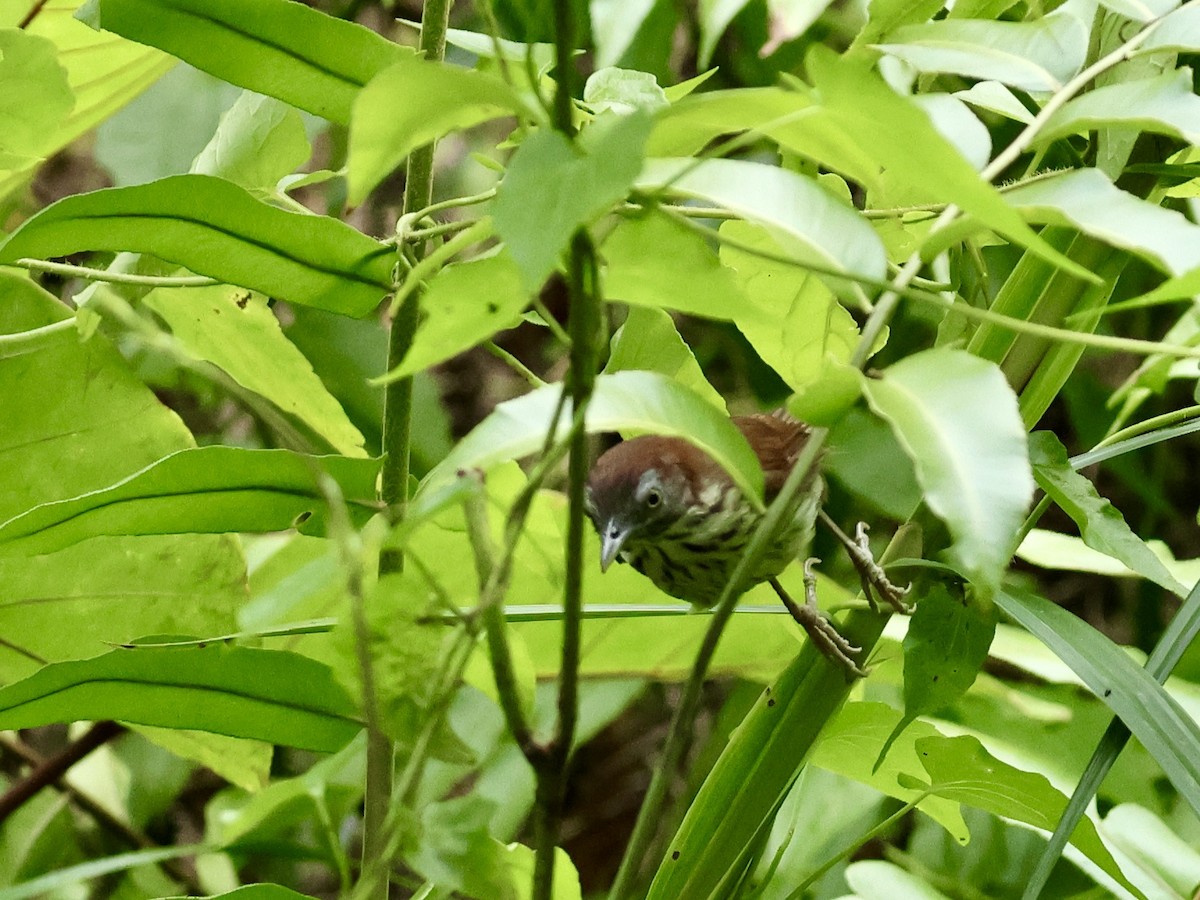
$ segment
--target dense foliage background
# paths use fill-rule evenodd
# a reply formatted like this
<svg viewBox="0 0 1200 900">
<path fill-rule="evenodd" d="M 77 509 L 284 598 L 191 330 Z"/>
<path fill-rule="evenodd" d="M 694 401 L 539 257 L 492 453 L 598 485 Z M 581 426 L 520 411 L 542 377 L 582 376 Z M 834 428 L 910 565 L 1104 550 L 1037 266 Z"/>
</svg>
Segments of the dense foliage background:
<svg viewBox="0 0 1200 900">
<path fill-rule="evenodd" d="M 1200 591 L 1194 472 L 1200 276 L 1200 109 L 1190 57 L 1200 50 L 1200 3 L 1168 0 L 852 0 L 361 2 L 262 0 L 0 0 L 0 799 L 0 899 L 27 897 L 634 897 L 1194 897 L 1200 878 Z M 581 501 L 586 466 L 617 432 L 681 434 L 718 458 L 752 498 L 763 476 L 726 414 L 783 407 L 816 426 L 829 515 L 849 532 L 862 520 L 893 581 L 911 584 L 912 617 L 871 610 L 837 540 L 819 531 L 820 603 L 864 650 L 871 675 L 849 684 L 761 587 L 697 615 L 621 565 L 602 577 Z M 782 580 L 800 596 L 799 563 Z"/>
</svg>

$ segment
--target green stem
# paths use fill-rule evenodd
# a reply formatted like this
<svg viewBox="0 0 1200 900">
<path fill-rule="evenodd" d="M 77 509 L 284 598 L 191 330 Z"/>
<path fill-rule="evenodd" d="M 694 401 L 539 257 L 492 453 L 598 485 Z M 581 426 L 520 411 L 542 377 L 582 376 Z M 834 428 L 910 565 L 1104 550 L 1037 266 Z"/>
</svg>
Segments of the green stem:
<svg viewBox="0 0 1200 900">
<path fill-rule="evenodd" d="M 585 485 L 590 466 L 590 443 L 584 428 L 575 428 L 568 439 L 568 511 L 563 608 L 562 646 L 557 698 L 557 718 L 554 735 L 545 748 L 545 755 L 533 759 L 537 779 L 533 827 L 535 860 L 532 882 L 532 900 L 550 900 L 553 894 L 554 866 L 566 791 L 568 765 L 575 737 L 578 714 L 578 680 L 582 640 L 582 591 Z M 597 260 L 591 237 L 584 228 L 574 233 L 567 251 L 568 327 L 570 342 L 568 388 L 576 422 L 581 422 L 593 393 L 602 343 L 605 338 Z M 575 137 L 574 110 L 576 25 L 574 4 L 568 0 L 555 0 L 556 86 L 553 104 L 554 126 L 564 137 Z"/>
<path fill-rule="evenodd" d="M 381 474 L 380 497 L 394 521 L 402 519 L 407 508 L 411 458 L 412 378 L 403 378 L 389 383 L 385 389 L 382 434 L 384 457 Z M 386 820 L 392 797 L 394 777 L 394 746 L 378 726 L 368 729 L 367 767 L 365 783 L 362 864 L 363 871 L 385 871 L 388 866 Z M 407 162 L 403 212 L 411 213 L 430 206 L 432 194 L 434 145 L 430 144 L 412 151 Z M 387 370 L 392 371 L 408 352 L 414 338 L 419 316 L 419 292 L 413 291 L 395 312 L 389 335 Z M 428 59 L 441 61 L 444 57 L 451 0 L 426 0 L 423 11 L 419 47 Z M 381 552 L 379 563 L 380 575 L 400 571 L 403 566 L 402 551 Z M 387 900 L 390 881 L 385 877 L 379 879 L 370 893 L 375 900 Z M 423 247 L 412 247 L 419 256 Z"/>
<path fill-rule="evenodd" d="M 153 287 L 202 287 L 223 283 L 218 280 L 205 276 L 152 276 L 101 270 L 86 267 L 29 258 L 20 258 L 13 265 L 35 271 L 43 271 L 67 277 L 77 277 L 92 281 Z"/>
<path fill-rule="evenodd" d="M 788 896 L 785 900 L 802 900 L 808 887 L 812 885 L 841 860 L 848 858 L 857 848 L 866 844 L 883 834 L 913 810 L 922 801 L 933 793 L 925 790 L 857 839 L 842 851 L 829 858 L 805 877 Z"/>
</svg>

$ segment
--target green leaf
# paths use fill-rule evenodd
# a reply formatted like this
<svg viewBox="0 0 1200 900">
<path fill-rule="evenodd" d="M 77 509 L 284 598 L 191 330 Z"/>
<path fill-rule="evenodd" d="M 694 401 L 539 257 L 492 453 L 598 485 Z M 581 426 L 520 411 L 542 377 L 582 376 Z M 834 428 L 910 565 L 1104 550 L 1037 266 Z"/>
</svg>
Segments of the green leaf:
<svg viewBox="0 0 1200 900">
<path fill-rule="evenodd" d="M 1092 482 L 1074 470 L 1069 462 L 1066 450 L 1056 436 L 1049 432 L 1037 432 L 1030 436 L 1029 446 L 1034 478 L 1047 495 L 1075 522 L 1086 545 L 1119 561 L 1135 572 L 1181 597 L 1187 596 L 1188 589 L 1175 578 L 1163 563 L 1130 528 L 1119 511 L 1107 499 L 1100 496 Z"/>
<path fill-rule="evenodd" d="M 972 685 L 986 658 L 995 630 L 995 620 L 990 609 L 986 611 L 960 597 L 954 597 L 944 585 L 933 585 L 917 605 L 904 640 L 904 675 L 905 718 L 937 712 L 951 704 Z"/>
<path fill-rule="evenodd" d="M 848 702 L 829 723 L 812 755 L 811 764 L 871 787 L 883 794 L 905 802 L 918 801 L 916 807 L 939 823 L 955 841 L 965 845 L 971 837 L 957 802 L 935 795 L 921 797 L 921 789 L 914 785 L 924 773 L 916 747 L 918 742 L 940 736 L 941 732 L 931 723 L 919 720 L 904 729 L 904 718 L 900 711 L 880 702 Z M 882 756 L 890 742 L 891 751 Z"/>
<path fill-rule="evenodd" d="M 994 80 L 1025 91 L 1050 92 L 1058 90 L 1083 67 L 1086 57 L 1089 35 L 1088 24 L 1066 7 L 1034 21 L 1020 22 L 947 19 L 902 27 L 888 34 L 888 42 L 877 48 L 905 61 L 921 72 L 953 73 L 981 80 Z"/>
<path fill-rule="evenodd" d="M 1196 52 L 1200 47 L 1200 9 L 1189 4 L 1185 4 L 1162 18 L 1152 33 L 1139 49 L 1143 53 L 1155 51 L 1176 51 L 1186 53 Z"/>
<path fill-rule="evenodd" d="M 739 12 L 748 4 L 749 0 L 700 0 L 698 7 L 700 38 L 697 54 L 697 69 L 703 69 L 708 66 L 719 39 Z"/>
<path fill-rule="evenodd" d="M 954 96 L 974 106 L 1027 125 L 1033 121 L 1034 116 L 1017 98 L 1008 87 L 996 81 L 982 81 L 976 83 L 969 89 L 955 92 Z"/>
<path fill-rule="evenodd" d="M 217 445 L 176 451 L 121 481 L 74 498 L 45 502 L 0 524 L 0 551 L 6 554 L 46 553 L 98 535 L 124 535 L 279 531 L 301 524 L 308 530 L 323 528 L 326 514 L 318 479 L 324 475 L 338 481 L 356 520 L 365 520 L 376 506 L 374 496 L 379 460 L 306 456 L 282 449 L 255 450 Z"/>
<path fill-rule="evenodd" d="M 328 667 L 295 653 L 244 648 L 214 647 L 201 650 L 119 650 L 91 659 L 49 664 L 25 679 L 0 689 L 0 729 L 18 729 L 71 721 L 115 719 L 140 724 L 207 731 L 329 753 L 343 747 L 362 727 L 346 694 L 336 684 Z"/>
<path fill-rule="evenodd" d="M 1103 86 L 1071 100 L 1048 119 L 1037 139 L 1042 142 L 1115 124 L 1132 126 L 1139 130 L 1165 134 L 1182 139 L 1190 144 L 1200 143 L 1200 99 L 1192 91 L 1193 74 L 1191 68 L 1183 67 L 1155 77 Z"/>
<path fill-rule="evenodd" d="M 1164 821 L 1150 811 L 1133 803 L 1124 803 L 1112 809 L 1103 821 L 1105 835 L 1122 851 L 1136 861 L 1178 896 L 1187 896 L 1194 893 L 1196 886 L 1200 884 L 1200 854 Z"/>
<path fill-rule="evenodd" d="M 349 141 L 349 202 L 357 204 L 416 148 L 434 141 L 452 131 L 464 129 L 494 118 L 523 114 L 526 110 L 520 98 L 502 79 L 486 73 L 413 56 L 405 56 L 372 79 L 354 102 Z"/>
<path fill-rule="evenodd" d="M 371 312 L 391 287 L 392 249 L 331 218 L 288 212 L 258 201 L 241 188 L 221 179 L 200 175 L 180 175 L 137 186 L 101 190 L 69 197 L 54 203 L 22 224 L 0 247 L 0 263 L 10 263 L 24 257 L 51 258 L 89 250 L 139 251 L 182 265 L 195 272 L 301 304 L 311 305 L 348 315 L 363 316 Z"/>
<path fill-rule="evenodd" d="M 75 98 L 68 81 L 67 73 L 58 61 L 56 48 L 52 40 L 15 29 L 0 29 L 0 82 L 7 86 L 0 96 L 0 151 L 31 157 L 39 156 L 45 148 L 45 134 L 56 130 L 75 104 Z"/>
<path fill-rule="evenodd" d="M 954 203 L 981 223 L 1086 281 L 1097 280 L 1086 270 L 1070 261 L 1038 236 L 937 129 L 916 102 L 895 93 L 878 75 L 818 45 L 807 56 L 807 67 L 814 86 L 810 100 L 818 105 L 810 112 L 764 129 L 768 135 L 786 148 L 844 174 L 872 191 L 871 205 L 892 206 L 932 203 Z"/>
<path fill-rule="evenodd" d="M 856 900 L 950 900 L 950 898 L 925 881 L 895 864 L 882 860 L 863 860 L 850 864 L 843 875 Z"/>
<path fill-rule="evenodd" d="M 188 856 L 194 856 L 207 850 L 204 845 L 185 845 L 134 851 L 95 859 L 55 871 L 16 885 L 0 889 L 0 900 L 22 900 L 45 897 L 49 893 L 77 883 L 112 873 Z"/>
<path fill-rule="evenodd" d="M 285 0 L 92 0 L 80 14 L 89 24 L 137 42 L 160 48 L 202 70 L 231 83 L 279 99 L 340 124 L 350 123 L 352 105 L 359 90 L 382 70 L 413 51 L 396 44 L 369 29 Z"/>
<path fill-rule="evenodd" d="M 386 381 L 408 376 L 437 364 L 490 338 L 498 332 L 514 327 L 520 322 L 520 316 L 531 296 L 522 284 L 520 274 L 509 255 L 502 252 L 495 256 L 450 265 L 443 268 L 428 282 L 421 299 L 422 317 L 412 344 L 399 365 L 387 373 Z"/>
<path fill-rule="evenodd" d="M 532 900 L 532 881 L 536 856 L 530 848 L 518 843 L 511 843 L 505 848 L 509 856 L 508 863 L 516 893 L 517 900 Z M 571 858 L 563 848 L 557 846 L 554 851 L 555 857 L 553 880 L 550 896 L 552 900 L 581 900 L 582 894 L 579 882 L 579 875 Z"/>
<path fill-rule="evenodd" d="M 750 497 L 762 497 L 762 471 L 752 450 L 726 416 L 703 398 L 679 384 L 657 373 L 628 371 L 598 376 L 584 426 L 591 433 L 610 431 L 658 433 L 683 437 L 710 455 L 727 470 L 741 489 Z M 540 449 L 550 429 L 561 386 L 551 385 L 498 405 L 495 411 L 469 434 L 422 483 L 421 493 L 451 481 L 460 469 L 476 467 L 486 469 L 502 461 L 520 458 Z M 557 423 L 557 434 L 561 438 L 569 427 L 571 414 L 568 403 Z"/>
<path fill-rule="evenodd" d="M 916 742 L 921 762 L 929 776 L 931 789 L 939 796 L 1046 830 L 1053 830 L 1067 803 L 1067 798 L 1039 773 L 1022 771 L 997 759 L 973 736 L 966 735 L 955 737 L 927 737 Z M 1100 838 L 1092 819 L 1083 818 L 1071 836 L 1071 843 L 1134 895 L 1141 897 L 1142 893 L 1128 881 Z"/>
<path fill-rule="evenodd" d="M 912 460 L 928 506 L 946 523 L 955 541 L 950 552 L 965 575 L 986 592 L 997 588 L 1014 549 L 1014 537 L 1032 498 L 1033 486 L 1025 435 L 1015 396 L 997 366 L 958 350 L 938 349 L 915 354 L 888 368 L 879 379 L 864 379 L 864 391 L 873 410 L 887 420 Z"/>
<path fill-rule="evenodd" d="M 213 843 L 226 847 L 252 843 L 258 833 L 311 823 L 317 814 L 317 807 L 336 795 L 349 796 L 353 805 L 361 800 L 366 763 L 365 734 L 360 733 L 334 754 L 317 762 L 299 776 L 278 779 L 257 793 L 233 799 L 215 815 L 209 812 L 207 836 Z"/>
<path fill-rule="evenodd" d="M 652 73 L 609 67 L 599 69 L 590 76 L 585 84 L 583 101 L 597 116 L 605 111 L 623 115 L 641 109 L 653 114 L 669 106 L 668 98 Z"/>
<path fill-rule="evenodd" d="M 242 386 L 257 393 L 310 427 L 339 453 L 350 456 L 364 456 L 364 438 L 319 379 L 302 353 L 284 335 L 264 296 L 223 284 L 197 288 L 155 288 L 141 301 L 168 324 L 175 339 L 189 354 L 218 366 Z"/>
<path fill-rule="evenodd" d="M 582 132 L 578 148 L 556 131 L 541 130 L 527 138 L 514 154 L 495 201 L 494 217 L 496 227 L 520 271 L 526 290 L 537 291 L 553 269 L 575 230 L 592 222 L 626 196 L 642 164 L 642 151 L 653 120 L 647 113 L 639 112 L 624 116 L 610 114 L 598 118 Z"/>
<path fill-rule="evenodd" d="M 429 804 L 420 812 L 420 828 L 415 847 L 404 854 L 405 862 L 427 880 L 439 886 L 474 897 L 510 898 L 514 896 L 514 883 L 509 867 L 509 856 L 503 845 L 489 835 L 488 826 L 495 804 L 478 796 L 466 795 Z"/>
<path fill-rule="evenodd" d="M 308 160 L 311 150 L 305 131 L 303 119 L 295 109 L 275 99 L 244 91 L 233 106 L 222 115 L 216 132 L 191 166 L 191 173 L 222 177 L 250 191 L 274 192 L 279 181 L 296 170 Z"/>
<path fill-rule="evenodd" d="M 58 65 L 66 70 L 68 82 L 74 97 L 74 106 L 55 126 L 39 134 L 39 147 L 26 158 L 24 167 L 0 160 L 0 198 L 24 187 L 30 170 L 39 160 L 50 156 L 115 112 L 153 83 L 175 64 L 176 60 L 154 49 L 124 41 L 109 34 L 98 33 L 71 17 L 72 3 L 42 11 L 22 32 L 51 40 L 56 48 Z M 15 28 L 30 8 L 20 3 L 9 3 L 0 13 L 0 28 Z M 13 92 L 13 98 L 25 102 L 24 92 Z M 43 91 L 49 82 L 42 82 Z"/>
<path fill-rule="evenodd" d="M 278 884 L 270 883 L 257 883 L 243 886 L 230 891 L 215 895 L 211 895 L 207 900 L 227 900 L 281 900 L 313 900 L 309 895 L 301 894 L 291 889 Z M 180 898 L 167 898 L 167 900 L 190 900 L 181 896 Z"/>
<path fill-rule="evenodd" d="M 875 42 L 894 30 L 903 26 L 926 21 L 939 12 L 944 3 L 939 4 L 937 0 L 920 0 L 916 3 L 911 0 L 870 0 L 868 7 L 868 21 L 854 41 L 852 51 Z"/>
<path fill-rule="evenodd" d="M 1149 673 L 1106 637 L 1064 609 L 1032 594 L 1003 591 L 996 595 L 996 604 L 1040 640 L 1072 669 L 1093 692 L 1119 717 L 1155 760 L 1191 808 L 1200 812 L 1200 727 Z"/>
<path fill-rule="evenodd" d="M 1175 210 L 1164 209 L 1119 189 L 1098 169 L 1086 168 L 1071 171 L 1015 188 L 1005 193 L 1006 200 L 1032 221 L 1072 225 L 1110 245 L 1135 252 L 1170 274 L 1181 275 L 1200 267 L 1200 228 Z"/>
<path fill-rule="evenodd" d="M 683 157 L 692 155 L 719 136 L 747 130 L 798 112 L 811 104 L 801 94 L 776 87 L 764 87 L 713 91 L 687 96 L 658 115 L 646 149 L 648 157 Z"/>
<path fill-rule="evenodd" d="M 943 584 L 934 584 L 917 604 L 904 639 L 904 715 L 896 725 L 880 753 L 879 765 L 897 735 L 919 716 L 936 713 L 953 703 L 971 687 L 987 658 L 996 625 L 993 607 L 989 605 L 986 610 L 962 596 L 953 596 Z"/>
<path fill-rule="evenodd" d="M 11 518 L 42 502 L 68 498 L 119 480 L 162 457 L 194 443 L 178 415 L 163 407 L 101 334 L 81 343 L 65 305 L 24 278 L 0 271 L 0 395 L 5 398 L 0 440 L 0 520 Z M 25 676 L 36 664 L 12 648 L 22 648 L 45 661 L 91 656 L 105 649 L 104 644 L 153 633 L 222 633 L 235 628 L 235 612 L 245 600 L 245 560 L 235 538 L 228 536 L 98 538 L 60 553 L 31 557 L 0 557 L 0 631 L 8 644 L 0 653 L 0 682 Z M 56 325 L 61 327 L 34 348 L 8 353 L 4 343 L 8 335 Z M 62 627 L 46 628 L 47 620 Z"/>
<path fill-rule="evenodd" d="M 1080 537 L 1034 528 L 1026 536 L 1017 552 L 1018 558 L 1035 566 L 1050 569 L 1096 574 L 1112 577 L 1144 577 L 1110 555 L 1088 547 Z M 1174 578 L 1185 583 L 1193 584 L 1200 579 L 1200 559 L 1176 560 L 1166 542 L 1159 540 L 1148 540 L 1143 543 Z"/>
<path fill-rule="evenodd" d="M 718 320 L 730 320 L 748 303 L 728 268 L 723 266 L 703 236 L 661 211 L 649 209 L 644 214 L 621 218 L 600 247 L 607 264 L 603 284 L 606 298 L 656 309 L 668 309 Z M 652 247 L 656 252 L 645 252 Z"/>
<path fill-rule="evenodd" d="M 720 234 L 734 243 L 722 243 L 720 251 L 721 263 L 734 273 L 740 294 L 748 300 L 743 304 L 730 306 L 731 315 L 736 325 L 762 359 L 795 391 L 802 391 L 816 383 L 839 364 L 848 363 L 860 337 L 856 323 L 818 276 L 800 267 L 754 254 L 755 248 L 769 253 L 778 246 L 767 230 L 744 222 L 730 221 L 721 225 Z"/>
<path fill-rule="evenodd" d="M 273 750 L 272 745 L 262 742 L 204 732 L 179 729 L 167 729 L 141 725 L 133 728 L 156 745 L 183 759 L 192 760 L 209 769 L 230 783 L 250 792 L 260 791 L 269 785 Z"/>
<path fill-rule="evenodd" d="M 670 316 L 661 310 L 636 307 L 630 309 L 624 322 L 612 337 L 609 358 L 604 371 L 610 373 L 625 370 L 641 370 L 658 372 L 694 391 L 722 412 L 726 409 L 724 400 L 706 379 L 692 351 L 679 334 Z"/>
<path fill-rule="evenodd" d="M 675 195 L 712 201 L 769 230 L 780 250 L 797 258 L 797 266 L 809 261 L 821 267 L 881 280 L 887 267 L 883 246 L 871 226 L 846 204 L 811 179 L 775 166 L 740 160 L 711 159 L 700 162 L 684 159 L 658 159 L 648 161 L 638 180 L 639 189 L 664 191 Z"/>
</svg>

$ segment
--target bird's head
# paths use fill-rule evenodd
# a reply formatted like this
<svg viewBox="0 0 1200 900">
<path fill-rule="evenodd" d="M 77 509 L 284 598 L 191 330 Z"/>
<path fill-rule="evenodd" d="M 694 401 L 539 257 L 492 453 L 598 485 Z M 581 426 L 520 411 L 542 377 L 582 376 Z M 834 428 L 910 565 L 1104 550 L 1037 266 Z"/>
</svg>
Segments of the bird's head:
<svg viewBox="0 0 1200 900">
<path fill-rule="evenodd" d="M 654 436 L 644 436 L 625 441 L 609 450 L 598 459 L 588 479 L 586 491 L 586 508 L 601 539 L 601 569 L 606 571 L 629 541 L 654 540 L 702 502 L 705 476 L 729 480 L 709 457 L 682 439 Z"/>
</svg>

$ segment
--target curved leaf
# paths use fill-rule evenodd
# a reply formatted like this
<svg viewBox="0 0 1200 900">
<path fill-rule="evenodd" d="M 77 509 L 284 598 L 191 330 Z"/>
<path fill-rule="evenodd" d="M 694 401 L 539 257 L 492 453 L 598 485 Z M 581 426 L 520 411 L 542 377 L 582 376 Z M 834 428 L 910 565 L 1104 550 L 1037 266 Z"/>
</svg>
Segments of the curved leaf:
<svg viewBox="0 0 1200 900">
<path fill-rule="evenodd" d="M 354 102 L 349 141 L 349 201 L 357 204 L 416 148 L 433 141 L 451 131 L 462 129 L 502 116 L 520 114 L 524 109 L 520 97 L 502 80 L 486 73 L 416 57 L 403 57 L 372 79 Z"/>
<path fill-rule="evenodd" d="M 520 272 L 527 291 L 538 290 L 553 269 L 575 230 L 592 222 L 628 194 L 642 164 L 644 145 L 653 119 L 648 114 L 640 111 L 624 116 L 609 114 L 596 119 L 582 131 L 577 146 L 555 131 L 540 130 L 525 140 L 514 154 L 498 190 L 494 211 L 495 224 Z"/>
<path fill-rule="evenodd" d="M 1107 244 L 1136 252 L 1173 275 L 1181 275 L 1200 266 L 1200 228 L 1176 211 L 1162 208 L 1119 189 L 1099 169 L 1085 168 L 1031 183 L 1005 192 L 1006 200 L 1033 221 L 1072 225 Z"/>
<path fill-rule="evenodd" d="M 889 41 L 877 48 L 909 63 L 920 72 L 952 73 L 984 80 L 994 80 L 1026 91 L 1041 92 L 1055 91 L 1078 72 L 1084 64 L 1088 47 L 1089 30 L 1087 24 L 1070 12 L 1059 11 L 1032 22 L 1018 22 L 948 19 L 901 27 L 889 34 Z"/>
<path fill-rule="evenodd" d="M 1035 480 L 1046 493 L 1077 525 L 1084 543 L 1089 547 L 1119 561 L 1133 571 L 1181 597 L 1185 597 L 1189 592 L 1144 541 L 1134 533 L 1116 507 L 1100 495 L 1093 484 L 1070 465 L 1066 450 L 1054 434 L 1049 432 L 1037 432 L 1030 437 L 1030 453 Z"/>
<path fill-rule="evenodd" d="M 445 360 L 491 337 L 500 331 L 517 326 L 530 297 L 521 282 L 520 274 L 509 256 L 503 253 L 495 256 L 449 265 L 440 270 L 427 284 L 421 299 L 422 317 L 412 344 L 401 362 L 376 384 L 408 376 Z"/>
<path fill-rule="evenodd" d="M 277 0 L 92 0 L 79 14 L 88 24 L 161 49 L 220 79 L 279 99 L 340 124 L 349 124 L 355 94 L 376 74 L 413 51 L 392 42 L 365 27 L 329 16 L 301 4 Z"/>
<path fill-rule="evenodd" d="M 871 407 L 887 421 L 912 460 L 928 506 L 946 523 L 955 541 L 951 551 L 964 573 L 983 590 L 996 589 L 1013 551 L 1016 532 L 1032 498 L 1034 484 L 1027 452 L 1026 437 L 1015 397 L 998 366 L 961 351 L 941 349 L 917 353 L 888 368 L 879 379 L 864 379 L 864 389 Z"/>
<path fill-rule="evenodd" d="M 274 403 L 279 409 L 305 423 L 337 452 L 349 456 L 365 456 L 363 437 L 318 377 L 308 359 L 283 334 L 279 322 L 262 295 L 222 284 L 195 288 L 155 288 L 141 300 L 170 326 L 172 335 L 186 352 L 216 365 L 244 387 Z"/>
<path fill-rule="evenodd" d="M 1162 74 L 1157 77 L 1106 85 L 1075 98 L 1066 104 L 1047 121 L 1044 128 L 1038 135 L 1038 142 L 1051 141 L 1063 136 L 1114 125 L 1132 126 L 1138 130 L 1171 135 L 1194 145 L 1200 142 L 1200 98 L 1192 92 L 1193 74 L 1191 68 L 1183 67 Z"/>
<path fill-rule="evenodd" d="M 614 431 L 667 434 L 685 438 L 721 463 L 748 496 L 762 498 L 763 478 L 760 466 L 749 445 L 724 414 L 694 392 L 658 373 L 626 371 L 598 376 L 584 426 L 590 433 Z M 562 386 L 553 384 L 497 406 L 495 411 L 457 445 L 448 457 L 429 474 L 420 487 L 423 493 L 452 480 L 460 469 L 488 468 L 499 462 L 519 458 L 537 451 L 545 442 Z M 566 404 L 557 424 L 557 437 L 564 436 L 571 422 L 570 403 Z"/>
<path fill-rule="evenodd" d="M 73 498 L 40 504 L 0 524 L 0 554 L 37 554 L 51 552 L 97 535 L 125 535 L 280 531 L 302 523 L 306 531 L 322 528 L 325 520 L 325 504 L 317 479 L 323 474 L 338 481 L 356 519 L 364 520 L 375 507 L 374 488 L 380 460 L 339 457 L 311 457 L 279 449 L 257 450 L 220 446 L 209 446 L 175 452 L 116 484 Z"/>
<path fill-rule="evenodd" d="M 0 246 L 0 265 L 23 257 L 52 258 L 88 250 L 141 251 L 184 266 L 194 272 L 294 302 L 361 317 L 372 311 L 391 286 L 393 250 L 333 218 L 289 212 L 260 202 L 243 189 L 223 179 L 202 175 L 180 175 L 133 187 L 107 189 L 71 196 L 52 204 L 27 221 Z"/>
<path fill-rule="evenodd" d="M 732 320 L 747 303 L 729 269 L 723 265 L 704 237 L 661 211 L 650 209 L 645 214 L 620 219 L 601 245 L 601 253 L 607 264 L 603 284 L 606 298 L 657 309 L 668 309 L 719 320 Z M 648 247 L 656 248 L 654 253 L 646 253 Z"/>
<path fill-rule="evenodd" d="M 334 752 L 349 742 L 362 727 L 348 696 L 336 683 L 329 667 L 293 652 L 244 648 L 214 647 L 201 650 L 120 650 L 90 659 L 49 664 L 23 680 L 0 689 L 0 729 L 30 728 L 52 723 L 112 719 L 159 727 L 205 731 L 324 752 Z"/>
<path fill-rule="evenodd" d="M 768 227 L 784 251 L 795 254 L 798 260 L 873 279 L 882 279 L 887 268 L 884 247 L 871 226 L 850 207 L 812 180 L 781 168 L 743 160 L 711 159 L 698 163 L 689 159 L 649 159 L 636 184 L 643 190 L 662 190 L 687 197 L 699 198 L 719 204 L 749 220 Z"/>
<path fill-rule="evenodd" d="M 1107 637 L 1069 612 L 1042 598 L 1031 594 L 1003 591 L 996 595 L 997 605 L 1040 640 L 1072 669 L 1093 692 L 1119 717 L 1155 760 L 1193 810 L 1200 813 L 1200 726 L 1156 680 Z"/>
</svg>

